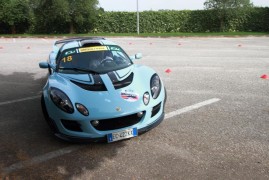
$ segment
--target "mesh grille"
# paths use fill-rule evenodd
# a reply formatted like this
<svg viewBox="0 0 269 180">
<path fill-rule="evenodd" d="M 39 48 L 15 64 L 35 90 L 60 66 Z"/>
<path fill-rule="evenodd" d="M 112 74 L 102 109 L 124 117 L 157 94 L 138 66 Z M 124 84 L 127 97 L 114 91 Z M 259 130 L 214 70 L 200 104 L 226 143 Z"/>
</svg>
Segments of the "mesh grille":
<svg viewBox="0 0 269 180">
<path fill-rule="evenodd" d="M 96 129 L 101 131 L 112 130 L 118 129 L 126 127 L 131 126 L 140 122 L 140 120 L 144 117 L 138 117 L 137 114 L 132 114 L 127 116 L 115 118 L 109 119 L 98 120 L 99 122 L 98 126 L 92 126 Z M 145 112 L 142 113 L 145 115 Z M 92 120 L 91 123 L 93 122 Z"/>
<path fill-rule="evenodd" d="M 64 120 L 62 119 L 61 121 L 64 127 L 69 130 L 72 131 L 82 132 L 81 126 L 82 125 L 77 122 L 78 121 L 70 120 Z"/>
<path fill-rule="evenodd" d="M 161 107 L 161 103 L 157 104 L 159 105 L 154 106 L 152 110 L 152 114 L 151 117 L 153 117 L 159 112 Z"/>
</svg>

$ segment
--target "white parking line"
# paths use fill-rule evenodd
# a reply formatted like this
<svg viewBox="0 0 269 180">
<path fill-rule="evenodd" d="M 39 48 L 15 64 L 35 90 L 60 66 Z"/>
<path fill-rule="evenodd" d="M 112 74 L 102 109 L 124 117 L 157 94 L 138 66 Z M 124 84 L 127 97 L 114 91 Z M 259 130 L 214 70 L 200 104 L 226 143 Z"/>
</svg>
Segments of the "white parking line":
<svg viewBox="0 0 269 180">
<path fill-rule="evenodd" d="M 36 96 L 28 97 L 20 99 L 12 100 L 10 101 L 0 102 L 0 106 L 14 103 L 28 100 L 36 99 L 42 97 L 39 95 Z"/>
<path fill-rule="evenodd" d="M 196 104 L 182 108 L 183 109 L 179 109 L 175 111 L 169 113 L 165 115 L 165 119 L 168 119 L 181 114 L 184 113 L 200 108 L 204 106 L 206 106 L 219 101 L 221 100 L 217 98 L 212 98 L 214 99 L 210 99 Z"/>
<path fill-rule="evenodd" d="M 6 175 L 14 171 L 37 164 L 44 162 L 57 157 L 70 153 L 76 150 L 77 150 L 83 146 L 73 146 L 71 147 L 63 148 L 56 151 L 50 152 L 40 156 L 37 156 L 29 160 L 23 161 L 12 165 L 6 168 L 2 169 L 4 174 L 5 175 Z"/>
<path fill-rule="evenodd" d="M 34 157 L 31 159 L 13 164 L 10 166 L 2 169 L 2 173 L 5 175 L 6 175 L 13 172 L 27 167 L 41 163 L 60 156 L 73 152 L 82 148 L 84 146 L 71 146 L 69 147 L 50 152 L 43 155 L 38 156 Z M 168 119 L 181 114 L 184 113 L 209 105 L 216 102 L 220 101 L 221 100 L 217 98 L 213 98 L 190 106 L 188 106 L 166 114 L 165 119 Z M 37 96 L 35 97 L 31 97 L 27 99 L 28 98 L 20 99 L 19 101 L 27 100 L 37 98 Z M 18 100 L 16 101 L 9 101 L 8 103 L 18 102 Z"/>
<path fill-rule="evenodd" d="M 42 39 L 44 42 L 49 43 L 49 41 L 43 38 Z"/>
</svg>

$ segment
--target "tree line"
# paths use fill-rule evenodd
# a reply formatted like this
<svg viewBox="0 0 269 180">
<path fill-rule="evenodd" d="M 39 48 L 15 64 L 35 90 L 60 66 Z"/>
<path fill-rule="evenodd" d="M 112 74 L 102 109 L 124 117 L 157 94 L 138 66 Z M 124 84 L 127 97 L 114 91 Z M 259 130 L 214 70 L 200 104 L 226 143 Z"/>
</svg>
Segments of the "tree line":
<svg viewBox="0 0 269 180">
<path fill-rule="evenodd" d="M 0 0 L 0 33 L 13 33 L 11 34 L 20 33 L 84 33 L 89 31 L 93 29 L 93 25 L 98 15 L 103 9 L 98 7 L 98 0 Z"/>
<path fill-rule="evenodd" d="M 32 33 L 33 34 L 52 34 L 75 33 L 111 33 L 109 32 L 125 33 L 136 32 L 136 12 L 105 12 L 103 8 L 98 7 L 98 0 L 0 0 L 0 34 Z M 250 0 L 205 0 L 204 6 L 205 10 L 189 11 L 191 10 L 177 11 L 162 10 L 158 11 L 145 11 L 140 13 L 141 17 L 141 32 L 145 32 L 149 33 L 154 32 L 201 32 L 250 31 L 269 31 L 269 8 L 256 8 L 250 2 Z"/>
</svg>

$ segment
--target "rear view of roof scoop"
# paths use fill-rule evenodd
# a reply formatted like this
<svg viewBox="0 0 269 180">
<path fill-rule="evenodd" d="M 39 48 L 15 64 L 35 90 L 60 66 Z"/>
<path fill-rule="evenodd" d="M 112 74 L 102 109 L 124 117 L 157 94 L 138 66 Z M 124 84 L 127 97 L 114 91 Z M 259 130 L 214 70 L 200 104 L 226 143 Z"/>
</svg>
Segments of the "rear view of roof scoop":
<svg viewBox="0 0 269 180">
<path fill-rule="evenodd" d="M 81 43 L 81 47 L 88 47 L 99 46 L 103 45 L 101 43 L 97 41 L 88 40 L 84 40 L 79 43 Z"/>
<path fill-rule="evenodd" d="M 73 37 L 75 38 L 70 38 L 56 41 L 55 44 L 55 45 L 60 44 L 65 44 L 73 41 L 77 41 L 90 40 L 105 40 L 105 38 L 99 37 Z"/>
</svg>

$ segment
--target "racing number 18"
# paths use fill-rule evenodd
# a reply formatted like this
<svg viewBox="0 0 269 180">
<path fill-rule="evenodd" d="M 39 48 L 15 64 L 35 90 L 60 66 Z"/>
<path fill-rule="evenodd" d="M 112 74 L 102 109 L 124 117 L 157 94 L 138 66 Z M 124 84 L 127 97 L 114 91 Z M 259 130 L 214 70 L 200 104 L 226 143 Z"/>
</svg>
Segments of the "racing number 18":
<svg viewBox="0 0 269 180">
<path fill-rule="evenodd" d="M 72 60 L 72 56 L 69 56 L 62 58 L 62 60 L 64 63 L 67 62 L 71 62 Z"/>
</svg>

